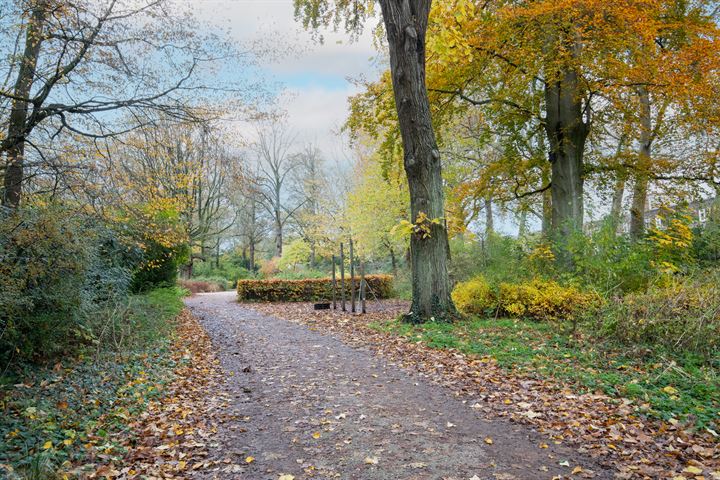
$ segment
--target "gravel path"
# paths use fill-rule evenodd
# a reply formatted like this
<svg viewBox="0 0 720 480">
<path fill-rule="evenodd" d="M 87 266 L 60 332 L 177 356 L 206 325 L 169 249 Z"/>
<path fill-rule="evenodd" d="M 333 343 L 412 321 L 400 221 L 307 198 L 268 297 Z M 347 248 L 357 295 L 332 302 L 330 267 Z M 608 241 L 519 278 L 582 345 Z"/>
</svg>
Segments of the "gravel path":
<svg viewBox="0 0 720 480">
<path fill-rule="evenodd" d="M 207 330 L 217 350 L 221 365 L 228 375 L 228 387 L 234 400 L 230 406 L 231 421 L 225 422 L 217 435 L 218 447 L 213 455 L 221 457 L 234 467 L 215 476 L 224 479 L 277 479 L 284 474 L 296 478 L 389 479 L 494 479 L 610 478 L 586 458 L 563 446 L 557 446 L 524 427 L 505 421 L 488 421 L 468 405 L 450 395 L 443 387 L 431 384 L 367 351 L 350 347 L 333 337 L 321 334 L 301 325 L 262 315 L 235 302 L 234 291 L 193 296 L 185 302 Z M 570 473 L 580 465 L 584 472 Z"/>
</svg>

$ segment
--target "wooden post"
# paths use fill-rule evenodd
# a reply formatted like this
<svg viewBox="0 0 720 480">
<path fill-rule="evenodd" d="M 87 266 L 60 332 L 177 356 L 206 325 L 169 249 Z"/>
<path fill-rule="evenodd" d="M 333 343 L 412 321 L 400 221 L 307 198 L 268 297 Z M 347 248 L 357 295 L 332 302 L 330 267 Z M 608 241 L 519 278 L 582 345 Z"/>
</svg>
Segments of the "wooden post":
<svg viewBox="0 0 720 480">
<path fill-rule="evenodd" d="M 345 299 L 346 299 L 345 292 L 345 281 L 344 258 L 344 251 L 343 242 L 340 245 L 340 263 L 341 285 L 341 307 L 343 312 L 347 311 L 346 310 L 346 306 Z"/>
<path fill-rule="evenodd" d="M 332 257 L 332 306 L 333 310 L 337 310 L 337 301 L 336 303 L 337 295 L 337 290 L 336 267 L 336 258 L 334 254 Z"/>
<path fill-rule="evenodd" d="M 366 313 L 366 292 L 367 286 L 365 278 L 365 272 L 364 263 L 362 260 L 360 263 L 360 291 L 361 309 L 361 313 L 364 314 Z"/>
<path fill-rule="evenodd" d="M 354 313 L 356 312 L 356 303 L 355 280 L 354 260 L 353 243 L 352 238 L 351 237 L 349 242 L 350 254 L 350 277 L 351 299 L 351 312 Z"/>
</svg>

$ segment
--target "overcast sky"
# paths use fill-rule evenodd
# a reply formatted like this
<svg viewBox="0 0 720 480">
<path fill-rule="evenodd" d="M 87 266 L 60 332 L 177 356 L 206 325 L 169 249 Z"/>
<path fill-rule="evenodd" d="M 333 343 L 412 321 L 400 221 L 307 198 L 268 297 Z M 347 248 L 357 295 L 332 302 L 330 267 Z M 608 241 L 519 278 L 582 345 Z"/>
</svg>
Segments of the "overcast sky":
<svg viewBox="0 0 720 480">
<path fill-rule="evenodd" d="M 269 42 L 287 54 L 262 59 L 259 74 L 271 84 L 277 81 L 282 89 L 282 104 L 287 112 L 290 126 L 298 134 L 298 143 L 314 142 L 329 157 L 337 155 L 340 142 L 335 134 L 346 118 L 348 111 L 347 99 L 359 90 L 348 80 L 361 77 L 376 79 L 380 71 L 376 60 L 377 52 L 372 43 L 371 27 L 355 42 L 349 42 L 346 34 L 323 31 L 324 43 L 319 45 L 294 19 L 292 0 L 192 0 L 193 6 L 202 20 L 209 22 L 230 33 L 239 44 L 246 45 L 256 41 Z"/>
</svg>

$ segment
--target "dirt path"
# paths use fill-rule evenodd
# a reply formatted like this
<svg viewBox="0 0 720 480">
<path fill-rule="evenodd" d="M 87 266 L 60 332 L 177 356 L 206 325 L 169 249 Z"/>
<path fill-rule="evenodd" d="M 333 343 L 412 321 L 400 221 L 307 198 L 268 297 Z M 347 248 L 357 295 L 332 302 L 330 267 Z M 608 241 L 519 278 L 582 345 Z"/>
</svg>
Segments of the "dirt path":
<svg viewBox="0 0 720 480">
<path fill-rule="evenodd" d="M 304 326 L 260 314 L 234 302 L 234 292 L 198 295 L 187 300 L 188 305 L 207 330 L 217 350 L 221 365 L 228 375 L 228 386 L 233 399 L 229 412 L 236 420 L 226 422 L 218 432 L 215 452 L 233 466 L 231 473 L 219 471 L 216 478 L 257 479 L 278 479 L 283 473 L 296 478 L 389 479 L 521 479 L 584 478 L 588 469 L 595 470 L 594 478 L 611 478 L 588 459 L 565 447 L 554 445 L 523 426 L 503 421 L 486 421 L 466 403 L 453 397 L 442 387 L 434 385 L 364 350 L 349 347 L 336 338 L 315 332 Z M 574 467 L 582 464 L 584 472 L 572 475 Z M 549 448 L 540 448 L 547 441 Z"/>
</svg>

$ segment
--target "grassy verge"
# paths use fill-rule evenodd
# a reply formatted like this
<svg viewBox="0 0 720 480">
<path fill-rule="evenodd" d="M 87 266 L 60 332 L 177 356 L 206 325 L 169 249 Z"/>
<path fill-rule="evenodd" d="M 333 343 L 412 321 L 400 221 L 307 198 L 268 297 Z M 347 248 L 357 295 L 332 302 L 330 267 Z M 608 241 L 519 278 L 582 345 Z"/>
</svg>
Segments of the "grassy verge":
<svg viewBox="0 0 720 480">
<path fill-rule="evenodd" d="M 453 324 L 432 323 L 416 326 L 396 321 L 372 324 L 373 328 L 404 336 L 437 349 L 454 349 L 467 354 L 493 358 L 506 370 L 536 378 L 551 378 L 570 384 L 580 392 L 602 392 L 611 396 L 634 399 L 649 416 L 662 418 L 694 421 L 698 427 L 716 428 L 720 421 L 720 353 L 713 363 L 688 356 L 683 358 L 672 357 L 659 349 L 625 347 L 603 341 L 592 335 L 579 332 L 572 334 L 570 326 L 511 319 L 481 319 L 475 318 Z"/>
<path fill-rule="evenodd" d="M 65 471 L 80 463 L 99 462 L 123 455 L 124 449 L 118 440 L 126 430 L 128 421 L 146 409 L 149 402 L 161 394 L 164 385 L 172 379 L 172 371 L 175 365 L 169 353 L 175 324 L 173 320 L 182 309 L 183 291 L 177 288 L 165 288 L 134 296 L 119 310 L 98 313 L 96 338 L 72 360 L 65 359 L 51 367 L 43 368 L 26 366 L 0 379 L 0 477 L 26 479 L 53 478 L 58 470 Z"/>
</svg>

